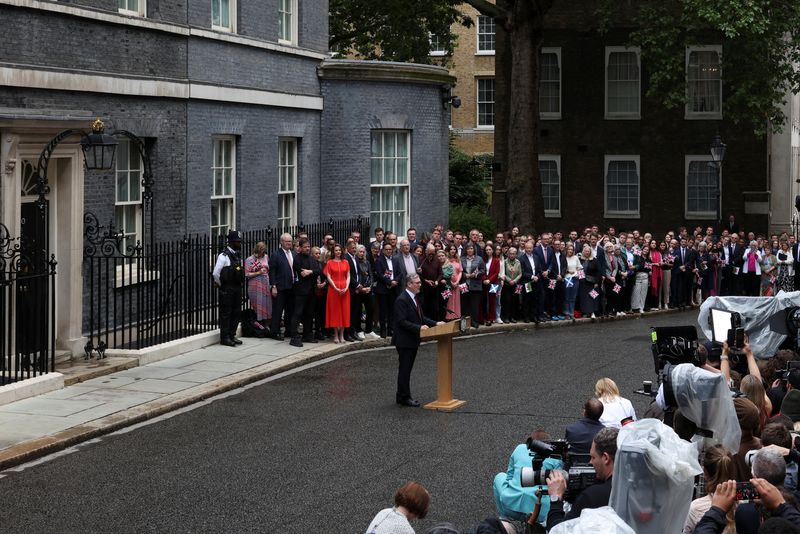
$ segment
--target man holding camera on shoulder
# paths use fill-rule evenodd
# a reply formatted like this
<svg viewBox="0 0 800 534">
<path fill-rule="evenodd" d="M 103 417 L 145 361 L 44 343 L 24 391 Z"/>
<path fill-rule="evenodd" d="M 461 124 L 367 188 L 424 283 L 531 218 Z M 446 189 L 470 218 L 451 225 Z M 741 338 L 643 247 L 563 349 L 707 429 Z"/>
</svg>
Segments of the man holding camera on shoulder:
<svg viewBox="0 0 800 534">
<path fill-rule="evenodd" d="M 595 470 L 597 482 L 587 488 L 578 496 L 569 512 L 565 513 L 563 507 L 563 497 L 567 487 L 567 481 L 561 471 L 554 471 L 547 480 L 550 503 L 550 508 L 547 518 L 547 531 L 561 522 L 579 517 L 583 509 L 592 508 L 597 508 L 608 505 L 612 487 L 612 478 L 617 447 L 617 437 L 619 430 L 615 428 L 603 428 L 594 437 L 590 452 L 590 461 Z"/>
</svg>

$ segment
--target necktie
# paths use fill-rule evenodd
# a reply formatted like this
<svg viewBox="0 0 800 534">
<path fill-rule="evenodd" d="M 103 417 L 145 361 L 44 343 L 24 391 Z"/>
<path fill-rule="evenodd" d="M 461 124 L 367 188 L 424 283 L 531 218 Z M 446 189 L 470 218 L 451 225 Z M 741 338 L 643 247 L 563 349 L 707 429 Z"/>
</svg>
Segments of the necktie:
<svg viewBox="0 0 800 534">
<path fill-rule="evenodd" d="M 291 271 L 293 268 L 293 258 L 291 253 L 289 250 L 285 250 L 285 252 L 290 269 Z"/>
<path fill-rule="evenodd" d="M 544 258 L 545 262 L 547 262 L 547 247 L 543 247 L 545 246 L 541 247 L 543 248 Z"/>
<path fill-rule="evenodd" d="M 418 315 L 420 318 L 421 319 L 423 315 L 422 316 L 422 311 L 418 301 L 418 299 L 416 296 L 413 298 Z"/>
<path fill-rule="evenodd" d="M 351 256 L 355 270 L 354 268 L 356 284 L 358 285 L 359 281 L 359 273 L 358 264 L 355 258 L 351 254 Z"/>
</svg>

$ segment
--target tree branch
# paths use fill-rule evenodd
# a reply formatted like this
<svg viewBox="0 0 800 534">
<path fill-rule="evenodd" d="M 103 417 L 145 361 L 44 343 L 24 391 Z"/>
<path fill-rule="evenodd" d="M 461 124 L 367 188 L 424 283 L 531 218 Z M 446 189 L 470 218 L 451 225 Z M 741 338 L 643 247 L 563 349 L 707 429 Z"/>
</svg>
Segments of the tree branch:
<svg viewBox="0 0 800 534">
<path fill-rule="evenodd" d="M 486 0 L 465 0 L 465 2 L 477 10 L 483 15 L 492 17 L 496 19 L 501 19 L 506 20 L 510 18 L 510 13 L 494 4 L 493 4 Z"/>
</svg>

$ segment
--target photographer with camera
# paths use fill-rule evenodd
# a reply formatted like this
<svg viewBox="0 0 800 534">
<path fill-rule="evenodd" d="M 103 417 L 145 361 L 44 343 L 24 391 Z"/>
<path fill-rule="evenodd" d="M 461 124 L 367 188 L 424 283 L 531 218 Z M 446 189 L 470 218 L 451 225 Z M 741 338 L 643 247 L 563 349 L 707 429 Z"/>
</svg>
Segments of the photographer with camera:
<svg viewBox="0 0 800 534">
<path fill-rule="evenodd" d="M 719 484 L 712 499 L 712 506 L 701 519 L 695 530 L 695 534 L 721 534 L 726 526 L 726 514 L 733 508 L 737 501 L 737 483 L 733 479 Z M 772 517 L 777 517 L 785 519 L 791 524 L 796 525 L 800 524 L 800 512 L 794 507 L 788 504 L 779 490 L 767 481 L 759 478 L 752 478 L 751 483 L 758 495 L 756 502 L 770 512 Z M 737 529 L 737 534 L 749 534 L 757 531 L 745 531 Z"/>
<path fill-rule="evenodd" d="M 563 499 L 567 486 L 567 481 L 561 471 L 555 471 L 547 478 L 548 492 L 550 499 L 550 509 L 547 515 L 547 531 L 564 521 L 579 517 L 583 509 L 596 508 L 608 505 L 611 490 L 615 456 L 617 451 L 617 438 L 619 430 L 615 428 L 603 428 L 594 437 L 590 452 L 590 463 L 594 467 L 597 483 L 590 486 L 583 491 L 575 501 L 568 513 L 564 513 Z"/>
</svg>

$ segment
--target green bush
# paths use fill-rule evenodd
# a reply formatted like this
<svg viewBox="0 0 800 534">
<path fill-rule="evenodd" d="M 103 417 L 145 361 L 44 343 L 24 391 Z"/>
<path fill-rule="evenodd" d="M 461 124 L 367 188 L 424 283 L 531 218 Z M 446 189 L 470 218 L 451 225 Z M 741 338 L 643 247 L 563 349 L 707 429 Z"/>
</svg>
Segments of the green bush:
<svg viewBox="0 0 800 534">
<path fill-rule="evenodd" d="M 492 239 L 496 232 L 495 222 L 489 213 L 487 208 L 483 207 L 462 205 L 451 205 L 449 213 L 449 226 L 451 229 L 463 232 L 467 232 L 473 228 L 476 228 L 481 231 L 486 239 Z"/>
</svg>

